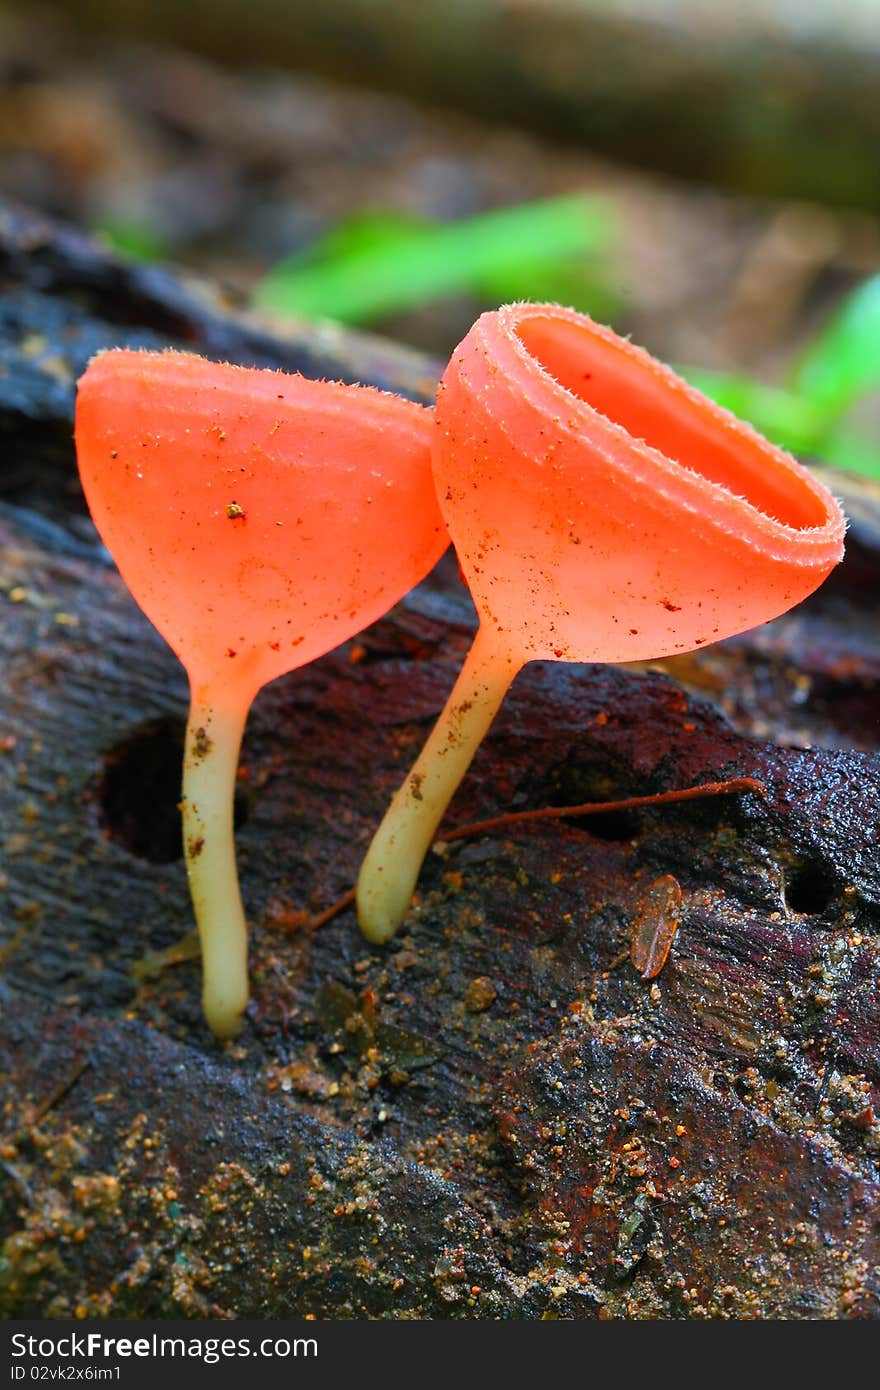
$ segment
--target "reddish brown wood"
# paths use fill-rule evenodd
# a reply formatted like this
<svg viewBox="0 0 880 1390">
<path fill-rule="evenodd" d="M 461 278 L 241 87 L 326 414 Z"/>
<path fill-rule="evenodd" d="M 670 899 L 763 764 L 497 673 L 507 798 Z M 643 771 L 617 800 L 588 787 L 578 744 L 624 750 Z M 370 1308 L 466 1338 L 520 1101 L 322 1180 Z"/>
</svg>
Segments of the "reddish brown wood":
<svg viewBox="0 0 880 1390">
<path fill-rule="evenodd" d="M 0 815 L 3 830 L 0 1022 L 0 1308 L 6 1315 L 281 1316 L 875 1318 L 880 1312 L 880 770 L 876 705 L 880 507 L 872 490 L 838 482 L 853 520 L 845 565 L 799 612 L 678 668 L 689 690 L 663 672 L 533 665 L 519 678 L 452 809 L 458 823 L 535 808 L 660 795 L 707 780 L 754 778 L 767 790 L 499 829 L 430 854 L 407 927 L 389 949 L 368 948 L 347 911 L 310 933 L 308 920 L 350 886 L 377 818 L 446 696 L 472 632 L 473 615 L 449 559 L 396 610 L 349 646 L 267 688 L 252 709 L 242 757 L 239 856 L 252 933 L 253 1002 L 242 1040 L 221 1050 L 200 1021 L 197 966 L 178 945 L 191 926 L 175 808 L 185 692 L 183 674 L 94 545 L 71 490 L 70 391 L 26 367 L 20 335 L 41 322 L 76 366 L 100 342 L 148 337 L 175 301 L 177 333 L 209 351 L 254 355 L 253 332 L 168 277 L 112 265 L 84 242 L 0 217 L 0 258 L 9 309 L 0 334 L 0 418 L 9 450 L 41 462 L 27 498 L 0 502 Z M 644 983 L 628 962 L 630 935 L 649 885 L 669 874 L 681 885 L 681 926 L 659 976 Z M 260 354 L 287 362 L 290 347 L 261 338 Z M 364 380 L 371 349 L 350 347 Z"/>
</svg>

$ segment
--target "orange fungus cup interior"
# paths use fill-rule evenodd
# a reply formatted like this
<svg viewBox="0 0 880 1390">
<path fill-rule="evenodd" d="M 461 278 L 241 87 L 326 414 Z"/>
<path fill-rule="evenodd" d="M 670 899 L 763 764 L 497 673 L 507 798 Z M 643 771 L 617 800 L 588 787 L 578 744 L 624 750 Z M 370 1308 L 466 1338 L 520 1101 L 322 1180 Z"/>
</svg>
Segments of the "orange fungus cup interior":
<svg viewBox="0 0 880 1390">
<path fill-rule="evenodd" d="M 440 503 L 481 618 L 519 658 L 621 661 L 652 658 L 692 649 L 756 625 L 792 607 L 816 588 L 842 556 L 845 519 L 830 492 L 793 458 L 694 389 L 652 356 L 581 314 L 552 305 L 518 304 L 482 316 L 453 354 L 438 395 L 433 461 Z"/>
<path fill-rule="evenodd" d="M 183 353 L 112 350 L 95 357 L 78 385 L 76 439 L 81 477 L 92 516 L 134 597 L 197 679 L 218 679 L 251 698 L 267 680 L 318 657 L 379 617 L 428 572 L 449 542 L 436 502 L 428 463 L 431 415 L 424 407 L 379 390 L 215 363 Z"/>
</svg>

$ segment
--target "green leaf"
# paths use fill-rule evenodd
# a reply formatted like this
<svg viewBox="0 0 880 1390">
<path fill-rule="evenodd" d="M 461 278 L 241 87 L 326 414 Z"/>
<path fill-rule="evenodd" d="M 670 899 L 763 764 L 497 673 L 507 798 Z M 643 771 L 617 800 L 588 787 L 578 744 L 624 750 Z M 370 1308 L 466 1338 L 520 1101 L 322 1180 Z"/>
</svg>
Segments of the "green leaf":
<svg viewBox="0 0 880 1390">
<path fill-rule="evenodd" d="M 855 473 L 880 481 L 880 445 L 876 440 L 872 440 L 856 430 L 840 428 L 823 441 L 820 454 L 822 461 L 851 473 Z"/>
<path fill-rule="evenodd" d="M 409 241 L 417 240 L 433 230 L 435 224 L 426 219 L 401 210 L 380 208 L 366 210 L 353 214 L 337 223 L 333 229 L 305 250 L 285 259 L 280 266 L 289 266 L 297 273 L 306 268 L 320 267 L 325 270 L 345 263 L 353 257 L 376 251 L 391 251 L 397 246 Z"/>
<path fill-rule="evenodd" d="M 866 281 L 847 298 L 842 307 L 819 333 L 798 363 L 791 379 L 793 389 L 809 400 L 814 407 L 825 412 L 828 419 L 838 418 L 860 397 L 873 390 L 880 390 L 880 275 L 875 275 Z"/>
<path fill-rule="evenodd" d="M 431 302 L 446 295 L 504 287 L 503 299 L 527 297 L 529 276 L 532 285 L 568 257 L 595 258 L 611 241 L 610 217 L 603 204 L 579 194 L 494 211 L 463 221 L 440 225 L 426 224 L 392 213 L 365 214 L 342 225 L 310 253 L 285 259 L 255 288 L 255 300 L 267 308 L 308 318 L 325 317 L 352 324 L 367 323 L 399 310 Z"/>
<path fill-rule="evenodd" d="M 148 224 L 120 219 L 108 219 L 94 228 L 94 233 L 113 250 L 133 260 L 151 262 L 168 259 L 169 249 L 163 237 Z"/>
</svg>

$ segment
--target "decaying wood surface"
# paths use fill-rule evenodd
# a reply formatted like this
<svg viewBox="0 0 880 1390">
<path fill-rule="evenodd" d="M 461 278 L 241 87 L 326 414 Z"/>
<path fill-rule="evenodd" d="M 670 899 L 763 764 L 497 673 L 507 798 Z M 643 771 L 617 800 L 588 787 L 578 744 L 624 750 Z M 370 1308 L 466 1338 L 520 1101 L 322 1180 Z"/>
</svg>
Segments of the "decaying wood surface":
<svg viewBox="0 0 880 1390">
<path fill-rule="evenodd" d="M 66 13 L 96 29 L 173 42 L 226 60 L 313 69 L 368 85 L 378 85 L 548 133 L 616 158 L 760 195 L 795 197 L 877 210 L 880 202 L 876 152 L 880 135 L 880 28 L 874 7 L 849 0 L 743 0 L 728 6 L 694 0 L 448 0 L 337 0 L 318 6 L 310 0 L 254 0 L 246 7 L 234 0 L 125 0 L 67 0 Z"/>
<path fill-rule="evenodd" d="M 767 791 L 598 818 L 540 823 L 442 846 L 429 857 L 407 927 L 388 949 L 368 948 L 349 911 L 313 934 L 308 918 L 349 887 L 377 818 L 443 702 L 472 631 L 474 617 L 450 559 L 367 634 L 262 692 L 250 715 L 241 765 L 238 850 L 252 943 L 253 1001 L 243 1038 L 223 1049 L 202 1025 L 176 808 L 185 699 L 184 674 L 129 597 L 91 531 L 76 487 L 70 429 L 74 379 L 93 350 L 110 343 L 184 344 L 210 354 L 430 391 L 430 367 L 379 342 L 296 333 L 282 342 L 207 291 L 160 270 L 122 267 L 82 241 L 7 211 L 0 216 L 0 412 L 4 441 L 0 542 L 0 822 L 3 840 L 0 957 L 0 1311 L 7 1315 L 423 1317 L 836 1318 L 880 1315 L 880 773 L 877 714 L 880 499 L 870 488 L 836 482 L 852 518 L 847 560 L 820 593 L 788 618 L 680 664 L 674 673 L 534 664 L 520 676 L 451 811 L 450 824 L 513 809 L 655 792 L 730 775 L 758 777 Z M 653 883 L 669 874 L 681 885 L 680 927 L 659 976 L 644 982 L 629 961 L 630 931 L 651 909 Z"/>
</svg>

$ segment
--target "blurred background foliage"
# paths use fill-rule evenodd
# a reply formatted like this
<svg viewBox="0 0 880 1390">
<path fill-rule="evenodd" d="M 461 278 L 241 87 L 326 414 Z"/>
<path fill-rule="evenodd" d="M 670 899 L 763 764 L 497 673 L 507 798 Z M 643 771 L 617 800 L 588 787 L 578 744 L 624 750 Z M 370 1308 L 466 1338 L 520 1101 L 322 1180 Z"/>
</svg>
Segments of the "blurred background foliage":
<svg viewBox="0 0 880 1390">
<path fill-rule="evenodd" d="M 169 4 L 164 0 L 80 0 L 47 7 L 0 3 L 0 194 L 88 227 L 126 256 L 172 260 L 218 277 L 264 313 L 336 321 L 393 335 L 443 358 L 480 310 L 518 297 L 570 303 L 631 335 L 778 442 L 806 456 L 880 478 L 880 4 L 875 0 L 804 0 L 796 7 L 773 0 L 724 7 L 697 0 L 448 0 L 445 4 L 355 0 Z"/>
</svg>

